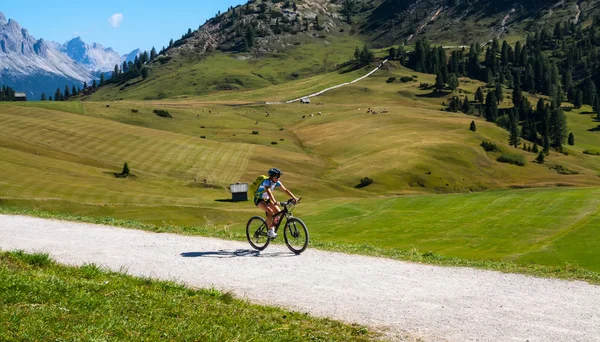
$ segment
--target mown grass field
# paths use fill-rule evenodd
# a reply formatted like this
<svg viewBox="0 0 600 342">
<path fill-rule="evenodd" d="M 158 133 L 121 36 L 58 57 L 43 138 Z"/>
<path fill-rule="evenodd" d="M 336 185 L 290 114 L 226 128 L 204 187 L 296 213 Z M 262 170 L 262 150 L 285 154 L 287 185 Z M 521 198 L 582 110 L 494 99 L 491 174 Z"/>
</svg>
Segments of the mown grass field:
<svg viewBox="0 0 600 342">
<path fill-rule="evenodd" d="M 57 265 L 44 254 L 26 254 L 19 252 L 0 252 L 0 320 L 2 324 L 0 331 L 0 340 L 7 341 L 20 340 L 43 341 L 54 340 L 93 340 L 114 341 L 137 340 L 276 341 L 322 340 L 333 341 L 373 341 L 377 336 L 361 326 L 353 326 L 326 319 L 316 319 L 305 314 L 269 307 L 254 305 L 213 289 L 194 290 L 177 283 L 138 278 L 104 270 L 92 264 L 79 267 L 68 267 Z"/>
<path fill-rule="evenodd" d="M 367 79 L 312 100 L 323 105 L 261 105 L 231 106 L 233 99 L 189 100 L 0 104 L 2 164 L 0 186 L 1 207 L 22 210 L 30 208 L 59 213 L 133 220 L 158 226 L 170 231 L 235 238 L 241 236 L 247 218 L 258 212 L 251 203 L 230 203 L 228 185 L 236 181 L 249 182 L 274 165 L 285 170 L 284 184 L 306 200 L 296 213 L 307 221 L 315 246 L 347 251 L 346 245 L 367 245 L 361 252 L 374 248 L 388 254 L 414 249 L 466 260 L 483 260 L 574 267 L 599 272 L 600 261 L 593 253 L 600 241 L 593 233 L 598 225 L 599 157 L 582 153 L 586 149 L 599 147 L 597 124 L 586 110 L 568 112 L 570 130 L 575 133 L 577 145 L 567 148 L 569 156 L 552 152 L 544 165 L 533 162 L 537 155 L 507 146 L 508 132 L 477 117 L 441 111 L 441 103 L 453 94 L 434 94 L 419 87 L 420 82 L 433 82 L 433 77 L 393 65 Z M 503 151 L 524 155 L 527 162 L 524 168 L 495 161 L 500 153 L 486 153 L 479 145 L 482 140 L 494 141 Z M 277 94 L 287 83 L 246 93 L 247 101 L 257 102 L 271 90 Z M 135 177 L 117 180 L 112 173 L 119 171 L 127 161 Z M 389 76 L 414 76 L 416 81 L 385 83 Z M 472 98 L 477 82 L 463 82 L 460 88 Z M 562 175 L 549 167 L 559 164 L 580 174 Z M 167 109 L 174 118 L 160 118 L 151 112 L 155 109 Z M 376 182 L 362 189 L 354 188 L 366 175 Z M 472 119 L 477 123 L 477 133 L 467 130 Z M 366 113 L 369 108 L 380 114 Z"/>
</svg>

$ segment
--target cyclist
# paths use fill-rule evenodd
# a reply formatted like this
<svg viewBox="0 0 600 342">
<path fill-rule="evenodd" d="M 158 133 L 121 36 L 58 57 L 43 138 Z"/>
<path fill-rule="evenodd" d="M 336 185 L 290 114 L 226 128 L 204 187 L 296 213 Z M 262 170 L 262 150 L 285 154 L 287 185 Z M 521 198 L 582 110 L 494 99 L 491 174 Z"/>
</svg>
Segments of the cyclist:
<svg viewBox="0 0 600 342">
<path fill-rule="evenodd" d="M 291 197 L 294 202 L 299 201 L 279 180 L 283 173 L 282 171 L 277 168 L 273 168 L 268 171 L 269 178 L 264 180 L 259 186 L 254 196 L 254 204 L 267 213 L 268 235 L 271 239 L 277 237 L 275 230 L 275 226 L 273 222 L 273 216 L 282 210 L 277 205 L 273 192 L 276 188 L 280 188 Z"/>
</svg>

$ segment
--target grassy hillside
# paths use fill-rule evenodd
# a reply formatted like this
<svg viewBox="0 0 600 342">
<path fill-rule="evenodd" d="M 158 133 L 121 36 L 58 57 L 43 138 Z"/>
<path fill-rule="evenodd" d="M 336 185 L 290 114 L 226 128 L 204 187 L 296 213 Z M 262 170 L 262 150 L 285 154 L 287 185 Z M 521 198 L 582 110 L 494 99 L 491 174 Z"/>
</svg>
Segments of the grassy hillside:
<svg viewBox="0 0 600 342">
<path fill-rule="evenodd" d="M 217 341 L 234 340 L 280 341 L 317 340 L 340 341 L 373 341 L 377 336 L 361 326 L 352 326 L 325 319 L 316 319 L 300 313 L 250 304 L 213 289 L 193 290 L 177 283 L 137 278 L 104 270 L 92 264 L 79 267 L 68 267 L 60 266 L 43 254 L 25 254 L 21 252 L 2 252 L 0 256 L 0 318 L 4 324 L 0 334 L 0 340 L 100 340 L 112 341 L 135 340 L 159 340 L 163 339 Z"/>
<path fill-rule="evenodd" d="M 315 245 L 338 244 L 337 250 L 344 250 L 346 244 L 368 244 L 387 251 L 416 249 L 469 260 L 501 260 L 559 266 L 568 263 L 598 272 L 600 263 L 591 253 L 598 243 L 592 232 L 597 223 L 600 158 L 582 152 L 600 146 L 595 123 L 587 107 L 567 113 L 570 127 L 576 137 L 576 145 L 568 148 L 569 156 L 552 152 L 544 165 L 532 162 L 537 155 L 507 146 L 508 132 L 477 117 L 439 111 L 451 93 L 441 95 L 419 88 L 420 82 L 433 82 L 433 75 L 419 74 L 393 64 L 363 81 L 314 99 L 322 105 L 231 106 L 217 94 L 211 102 L 192 100 L 1 104 L 0 115 L 3 125 L 0 140 L 2 154 L 0 192 L 2 207 L 35 208 L 45 211 L 134 220 L 156 225 L 170 231 L 232 237 L 241 236 L 246 219 L 257 212 L 251 203 L 229 203 L 228 184 L 238 181 L 249 182 L 275 164 L 285 170 L 284 183 L 306 201 L 296 214 L 306 219 Z M 503 151 L 523 155 L 528 163 L 522 167 L 496 162 L 499 153 L 486 153 L 479 145 L 482 140 L 494 141 Z M 280 93 L 284 84 L 244 93 L 248 102 L 258 101 L 272 93 Z M 120 171 L 126 161 L 135 177 L 120 180 L 112 174 Z M 462 93 L 472 93 L 480 83 L 463 80 Z M 558 165 L 580 172 L 574 175 L 560 174 L 550 167 Z M 376 182 L 362 189 L 354 187 L 367 175 Z M 389 77 L 408 76 L 416 81 L 387 83 Z M 173 118 L 163 118 L 151 113 L 155 109 L 168 110 Z M 467 129 L 473 119 L 477 124 L 477 133 Z M 578 186 L 582 189 L 558 188 L 554 186 Z M 541 188 L 545 189 L 513 190 L 509 188 Z M 379 113 L 367 113 L 369 108 Z"/>
</svg>

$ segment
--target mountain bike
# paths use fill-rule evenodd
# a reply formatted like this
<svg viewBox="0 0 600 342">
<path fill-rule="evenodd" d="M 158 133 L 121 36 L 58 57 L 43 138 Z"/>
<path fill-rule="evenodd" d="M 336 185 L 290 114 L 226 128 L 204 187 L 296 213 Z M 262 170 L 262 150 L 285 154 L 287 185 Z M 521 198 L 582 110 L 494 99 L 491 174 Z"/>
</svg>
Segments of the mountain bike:
<svg viewBox="0 0 600 342">
<path fill-rule="evenodd" d="M 287 202 L 281 202 L 280 204 L 284 209 L 273 216 L 275 227 L 275 232 L 277 232 L 285 217 L 284 233 L 283 234 L 286 245 L 291 251 L 297 255 L 301 254 L 307 248 L 309 240 L 309 235 L 308 230 L 304 222 L 293 216 L 293 210 L 296 204 L 292 199 Z M 267 248 L 273 238 L 268 238 L 268 228 L 266 220 L 262 217 L 258 216 L 253 216 L 248 222 L 246 228 L 246 235 L 249 243 L 255 249 L 261 251 Z"/>
</svg>

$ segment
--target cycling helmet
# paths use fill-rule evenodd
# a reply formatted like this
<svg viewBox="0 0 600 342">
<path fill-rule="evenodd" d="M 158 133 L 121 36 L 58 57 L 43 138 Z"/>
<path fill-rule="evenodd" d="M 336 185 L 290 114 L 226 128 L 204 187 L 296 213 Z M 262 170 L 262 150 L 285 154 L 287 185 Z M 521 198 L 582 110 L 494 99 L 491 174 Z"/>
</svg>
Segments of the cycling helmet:
<svg viewBox="0 0 600 342">
<path fill-rule="evenodd" d="M 272 177 L 273 176 L 277 176 L 281 177 L 283 174 L 283 173 L 280 169 L 276 168 L 272 168 L 268 171 L 268 175 Z"/>
</svg>

